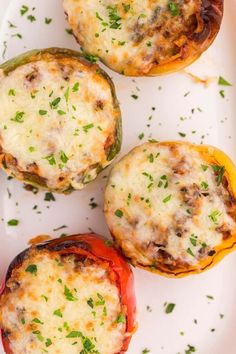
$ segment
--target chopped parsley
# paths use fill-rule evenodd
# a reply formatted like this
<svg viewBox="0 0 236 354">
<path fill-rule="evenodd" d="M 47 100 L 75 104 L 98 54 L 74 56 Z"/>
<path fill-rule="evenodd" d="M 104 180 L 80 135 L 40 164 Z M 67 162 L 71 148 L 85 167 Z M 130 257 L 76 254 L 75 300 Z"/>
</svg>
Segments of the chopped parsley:
<svg viewBox="0 0 236 354">
<path fill-rule="evenodd" d="M 41 295 L 41 297 L 46 301 L 44 302 L 48 302 L 48 297 L 44 295 Z"/>
<path fill-rule="evenodd" d="M 52 340 L 49 338 L 47 338 L 45 344 L 46 347 L 50 347 L 48 346 L 52 345 Z"/>
<path fill-rule="evenodd" d="M 117 6 L 107 6 L 108 13 L 109 19 L 109 27 L 112 29 L 121 29 L 121 18 L 118 12 Z"/>
<path fill-rule="evenodd" d="M 212 165 L 210 166 L 212 167 L 214 172 L 216 173 L 217 177 L 217 185 L 219 186 L 222 182 L 223 177 L 225 172 L 225 168 L 224 166 Z"/>
<path fill-rule="evenodd" d="M 52 109 L 56 109 L 58 106 L 61 100 L 61 99 L 62 98 L 58 97 L 55 99 L 51 102 L 50 101 L 50 106 Z"/>
<path fill-rule="evenodd" d="M 195 257 L 194 253 L 193 252 L 189 247 L 187 250 L 187 253 L 193 257 Z"/>
<path fill-rule="evenodd" d="M 56 112 L 60 115 L 65 115 L 67 113 L 65 111 L 59 110 Z"/>
<path fill-rule="evenodd" d="M 105 305 L 105 301 L 102 295 L 98 293 L 97 294 L 98 300 L 96 302 L 96 306 L 101 306 Z"/>
<path fill-rule="evenodd" d="M 203 181 L 202 183 L 201 181 L 201 187 L 206 190 L 207 190 L 209 186 L 207 182 Z"/>
<path fill-rule="evenodd" d="M 53 229 L 54 233 L 56 231 L 58 231 L 62 229 L 67 228 L 67 225 L 63 225 L 59 227 Z M 57 263 L 61 266 L 63 265 L 60 263 L 61 264 Z"/>
<path fill-rule="evenodd" d="M 44 341 L 44 339 L 40 331 L 38 330 L 31 332 L 36 335 L 38 340 L 42 342 Z"/>
<path fill-rule="evenodd" d="M 11 37 L 13 38 L 16 37 L 20 39 L 24 38 L 23 37 L 20 33 L 15 33 L 17 34 L 13 34 Z"/>
<path fill-rule="evenodd" d="M 21 16 L 22 16 L 29 11 L 29 7 L 25 5 L 22 5 L 21 9 L 20 10 Z"/>
<path fill-rule="evenodd" d="M 12 219 L 8 221 L 8 226 L 17 226 L 19 224 L 19 220 L 15 219 Z"/>
<path fill-rule="evenodd" d="M 79 88 L 79 82 L 76 82 L 72 88 L 72 92 L 78 92 Z"/>
<path fill-rule="evenodd" d="M 141 141 L 144 137 L 144 133 L 140 133 L 138 136 L 138 137 Z"/>
<path fill-rule="evenodd" d="M 219 93 L 222 98 L 225 98 L 225 91 L 224 90 L 220 90 Z"/>
<path fill-rule="evenodd" d="M 18 27 L 11 22 L 9 21 L 8 20 L 9 28 L 16 28 Z"/>
<path fill-rule="evenodd" d="M 131 6 L 129 5 L 131 4 L 128 4 L 122 3 L 123 8 L 126 14 L 128 11 L 129 11 Z"/>
<path fill-rule="evenodd" d="M 25 270 L 25 271 L 35 275 L 37 275 L 37 265 L 33 264 L 30 264 Z"/>
<path fill-rule="evenodd" d="M 54 311 L 53 314 L 54 315 L 62 318 L 63 317 L 62 313 L 60 309 L 58 309 Z"/>
<path fill-rule="evenodd" d="M 150 163 L 153 163 L 154 161 L 154 155 L 151 153 L 152 154 L 148 155 L 148 159 Z"/>
<path fill-rule="evenodd" d="M 48 155 L 48 156 L 43 159 L 46 159 L 49 163 L 51 165 L 56 165 L 56 161 L 54 155 L 52 154 L 50 155 Z"/>
<path fill-rule="evenodd" d="M 178 134 L 182 137 L 186 137 L 186 134 L 181 132 L 178 132 Z"/>
<path fill-rule="evenodd" d="M 14 89 L 10 89 L 8 93 L 9 96 L 15 96 L 16 95 L 16 91 Z"/>
<path fill-rule="evenodd" d="M 97 62 L 99 59 L 99 57 L 91 54 L 85 53 L 84 54 L 85 59 L 86 59 L 91 62 L 93 63 L 97 63 Z"/>
<path fill-rule="evenodd" d="M 49 25 L 47 24 L 50 24 L 52 22 L 52 18 L 48 18 L 46 16 L 44 20 L 45 24 Z"/>
<path fill-rule="evenodd" d="M 88 133 L 89 130 L 94 127 L 94 124 L 93 123 L 83 126 L 83 129 L 85 133 Z"/>
<path fill-rule="evenodd" d="M 206 295 L 207 298 L 211 300 L 214 300 L 214 297 L 211 295 Z"/>
<path fill-rule="evenodd" d="M 95 198 L 91 198 L 89 205 L 91 209 L 94 209 L 99 205 L 93 201 L 94 199 Z"/>
<path fill-rule="evenodd" d="M 202 170 L 205 172 L 208 168 L 208 166 L 206 165 L 201 165 Z"/>
<path fill-rule="evenodd" d="M 176 2 L 170 1 L 168 4 L 169 11 L 171 12 L 172 16 L 178 16 L 180 12 L 179 13 L 179 9 L 178 4 L 174 3 Z"/>
<path fill-rule="evenodd" d="M 28 148 L 29 152 L 31 152 L 31 153 L 35 151 L 35 147 L 31 146 Z"/>
<path fill-rule="evenodd" d="M 28 15 L 27 18 L 30 22 L 35 22 L 36 20 L 35 16 L 31 15 Z"/>
<path fill-rule="evenodd" d="M 225 86 L 232 86 L 232 84 L 225 79 L 221 76 L 220 76 L 218 80 L 218 85 Z"/>
<path fill-rule="evenodd" d="M 94 302 L 92 298 L 89 298 L 89 300 L 87 300 L 87 304 L 92 308 L 94 308 Z"/>
<path fill-rule="evenodd" d="M 193 233 L 190 238 L 191 245 L 192 244 L 195 248 L 197 245 L 197 235 L 196 237 Z"/>
<path fill-rule="evenodd" d="M 51 192 L 46 192 L 45 194 L 44 201 L 49 201 L 47 202 L 54 201 L 56 200 L 54 196 Z"/>
<path fill-rule="evenodd" d="M 222 213 L 218 210 L 215 210 L 209 215 L 208 216 L 213 223 L 216 224 L 218 223 L 218 219 L 221 214 Z"/>
<path fill-rule="evenodd" d="M 144 175 L 144 176 L 149 178 L 150 181 L 153 181 L 154 180 L 152 175 L 146 172 L 143 172 L 142 175 Z"/>
<path fill-rule="evenodd" d="M 64 294 L 67 300 L 70 301 L 77 301 L 77 299 L 72 293 L 66 285 L 64 287 Z"/>
<path fill-rule="evenodd" d="M 145 354 L 150 353 L 150 350 L 147 348 L 146 348 L 142 350 L 142 354 Z"/>
<path fill-rule="evenodd" d="M 72 331 L 65 337 L 68 338 L 73 338 L 82 337 L 82 333 L 78 331 Z"/>
<path fill-rule="evenodd" d="M 121 312 L 121 313 L 117 316 L 116 323 L 126 323 L 126 318 L 125 314 Z"/>
<path fill-rule="evenodd" d="M 64 151 L 60 151 L 60 158 L 62 162 L 66 164 L 67 163 L 69 159 L 65 153 Z"/>
<path fill-rule="evenodd" d="M 194 346 L 190 345 L 187 346 L 189 347 L 185 350 L 185 354 L 190 354 L 194 352 L 196 352 L 196 348 Z"/>
<path fill-rule="evenodd" d="M 72 35 L 73 35 L 73 33 L 72 29 L 68 28 L 65 29 L 65 30 L 67 34 Z"/>
<path fill-rule="evenodd" d="M 175 308 L 176 304 L 172 303 L 170 303 L 166 305 L 165 312 L 167 314 L 172 313 Z"/>
<path fill-rule="evenodd" d="M 66 101 L 67 104 L 69 100 L 69 98 L 70 88 L 68 87 L 65 92 L 64 96 Z"/>
<path fill-rule="evenodd" d="M 23 123 L 24 122 L 24 118 L 23 118 L 25 114 L 25 112 L 21 112 L 17 111 L 15 115 L 15 117 L 11 118 L 11 122 L 12 121 L 19 123 Z"/>
<path fill-rule="evenodd" d="M 35 318 L 31 321 L 38 324 L 43 324 L 41 325 L 45 324 L 37 318 Z"/>
<path fill-rule="evenodd" d="M 163 199 L 163 203 L 166 203 L 170 201 L 172 197 L 172 195 L 168 195 L 167 197 Z"/>
<path fill-rule="evenodd" d="M 115 212 L 115 215 L 120 218 L 124 217 L 123 216 L 123 212 L 119 209 L 118 208 Z"/>
<path fill-rule="evenodd" d="M 47 114 L 47 111 L 45 110 L 39 110 L 39 115 L 41 115 L 42 116 Z"/>
</svg>

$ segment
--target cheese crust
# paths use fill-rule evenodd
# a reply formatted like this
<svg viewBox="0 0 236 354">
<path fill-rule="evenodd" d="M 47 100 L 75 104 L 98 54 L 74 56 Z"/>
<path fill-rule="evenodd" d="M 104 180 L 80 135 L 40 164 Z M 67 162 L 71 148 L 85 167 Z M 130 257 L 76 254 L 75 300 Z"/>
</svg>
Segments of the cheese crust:
<svg viewBox="0 0 236 354">
<path fill-rule="evenodd" d="M 53 191 L 62 192 L 67 192 L 73 189 L 82 189 L 84 185 L 94 179 L 100 171 L 108 165 L 120 150 L 121 136 L 121 120 L 119 107 L 115 95 L 114 87 L 109 77 L 96 65 L 89 63 L 77 52 L 55 48 L 41 51 L 35 51 L 27 53 L 21 57 L 14 59 L 0 67 L 0 163 L 7 173 L 25 182 L 35 184 Z"/>
<path fill-rule="evenodd" d="M 21 265 L 15 268 L 7 281 L 5 290 L 0 302 L 0 325 L 8 339 L 12 354 L 40 354 L 45 352 L 55 354 L 76 353 L 87 354 L 115 354 L 121 351 L 126 333 L 126 323 L 122 320 L 126 315 L 126 310 L 122 307 L 119 290 L 116 281 L 116 275 L 109 267 L 109 262 L 90 259 L 83 256 L 69 255 L 59 255 L 55 252 L 44 250 L 37 250 L 33 248 L 28 253 Z"/>
<path fill-rule="evenodd" d="M 105 214 L 109 228 L 117 244 L 134 265 L 140 265 L 154 270 L 159 269 L 164 273 L 179 273 L 190 270 L 201 270 L 202 264 L 210 264 L 223 242 L 235 236 L 236 223 L 235 200 L 225 176 L 226 170 L 214 160 L 210 146 L 208 155 L 201 153 L 197 146 L 190 144 L 177 142 L 163 143 L 154 143 L 150 142 L 135 148 L 118 163 L 114 167 L 111 173 L 105 193 Z"/>
<path fill-rule="evenodd" d="M 136 0 L 120 1 L 102 0 L 104 1 L 94 0 L 87 1 L 81 0 L 64 0 L 64 9 L 71 27 L 76 38 L 85 52 L 99 58 L 112 69 L 122 74 L 133 76 L 154 75 L 179 70 L 192 62 L 204 51 L 209 47 L 219 30 L 223 13 L 223 0 L 186 0 L 182 1 L 156 0 L 146 0 L 140 1 Z"/>
</svg>

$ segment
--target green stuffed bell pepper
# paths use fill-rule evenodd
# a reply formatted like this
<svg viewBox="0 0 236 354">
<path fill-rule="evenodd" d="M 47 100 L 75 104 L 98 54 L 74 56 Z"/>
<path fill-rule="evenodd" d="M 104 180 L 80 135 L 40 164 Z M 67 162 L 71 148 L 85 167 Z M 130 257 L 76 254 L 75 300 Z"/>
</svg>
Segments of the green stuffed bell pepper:
<svg viewBox="0 0 236 354">
<path fill-rule="evenodd" d="M 113 84 L 109 76 L 95 64 L 86 60 L 82 54 L 68 49 L 51 48 L 40 50 L 33 50 L 8 61 L 0 66 L 0 166 L 11 176 L 26 183 L 55 192 L 66 193 L 84 188 L 86 184 L 95 179 L 99 172 L 109 165 L 120 150 L 122 137 L 121 115 Z"/>
</svg>

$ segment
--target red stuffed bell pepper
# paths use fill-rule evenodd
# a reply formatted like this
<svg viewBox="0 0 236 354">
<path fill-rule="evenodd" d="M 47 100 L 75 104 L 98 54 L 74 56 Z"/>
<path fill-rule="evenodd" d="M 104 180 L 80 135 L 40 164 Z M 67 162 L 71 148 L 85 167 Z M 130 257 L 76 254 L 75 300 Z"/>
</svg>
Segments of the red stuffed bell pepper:
<svg viewBox="0 0 236 354">
<path fill-rule="evenodd" d="M 86 354 L 120 354 L 126 352 L 131 338 L 136 326 L 135 321 L 136 307 L 133 284 L 133 275 L 128 265 L 110 245 L 99 236 L 91 234 L 86 234 L 57 239 L 27 249 L 17 256 L 11 264 L 8 270 L 5 283 L 0 298 L 0 325 L 2 329 L 2 337 L 4 349 L 7 354 L 56 353 L 71 354 L 75 353 Z"/>
</svg>

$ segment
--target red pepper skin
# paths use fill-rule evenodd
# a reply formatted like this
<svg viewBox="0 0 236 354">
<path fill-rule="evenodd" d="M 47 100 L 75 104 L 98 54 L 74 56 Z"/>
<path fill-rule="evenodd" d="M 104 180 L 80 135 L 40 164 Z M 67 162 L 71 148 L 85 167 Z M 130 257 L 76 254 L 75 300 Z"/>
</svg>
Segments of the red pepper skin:
<svg viewBox="0 0 236 354">
<path fill-rule="evenodd" d="M 123 342 L 123 346 L 120 352 L 115 354 L 122 354 L 127 351 L 131 338 L 136 328 L 136 301 L 134 291 L 134 283 L 133 274 L 129 266 L 122 257 L 109 243 L 105 241 L 103 237 L 95 234 L 78 234 L 76 235 L 69 236 L 62 238 L 54 239 L 38 245 L 34 247 L 39 250 L 47 249 L 49 251 L 56 252 L 61 255 L 72 254 L 84 255 L 90 258 L 108 262 L 112 271 L 116 274 L 117 278 L 116 284 L 119 290 L 121 303 L 122 307 L 126 309 L 126 334 L 128 334 Z M 8 269 L 5 281 L 0 290 L 0 296 L 4 292 L 6 281 L 10 278 L 14 268 L 20 267 L 23 261 L 27 257 L 30 247 L 22 252 L 13 260 Z M 10 348 L 10 343 L 6 334 L 2 329 L 1 331 L 2 342 L 6 354 L 14 354 Z"/>
</svg>

